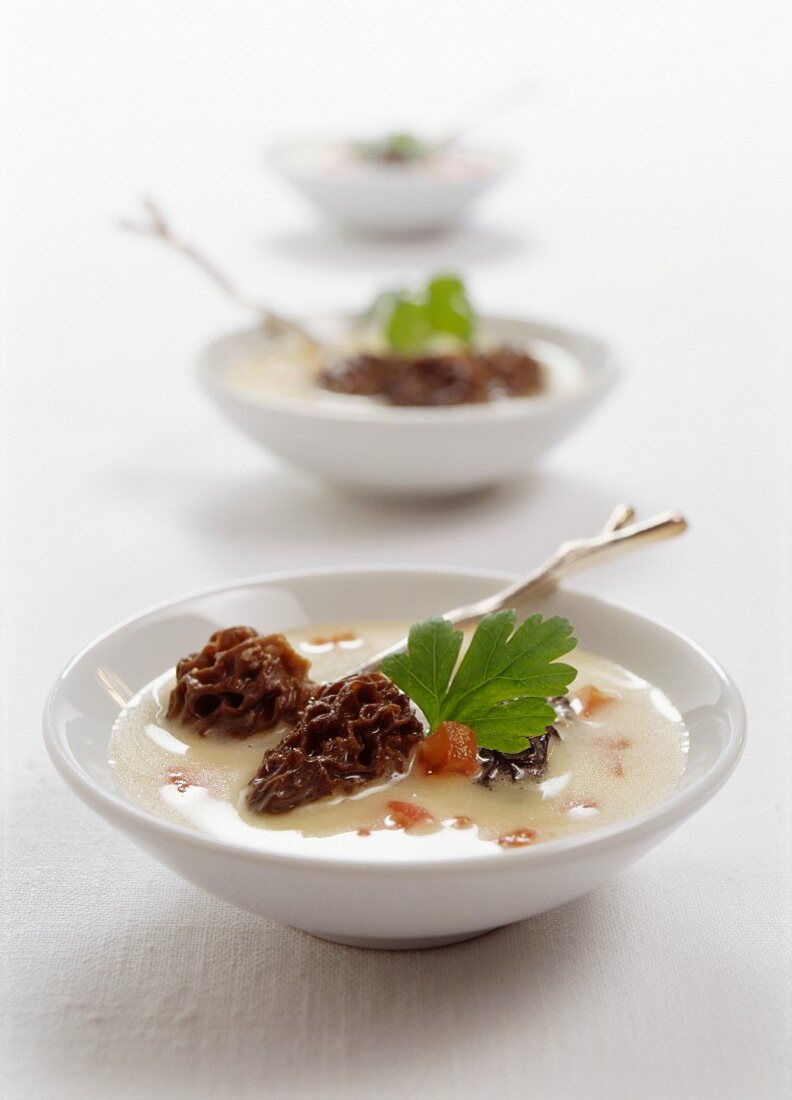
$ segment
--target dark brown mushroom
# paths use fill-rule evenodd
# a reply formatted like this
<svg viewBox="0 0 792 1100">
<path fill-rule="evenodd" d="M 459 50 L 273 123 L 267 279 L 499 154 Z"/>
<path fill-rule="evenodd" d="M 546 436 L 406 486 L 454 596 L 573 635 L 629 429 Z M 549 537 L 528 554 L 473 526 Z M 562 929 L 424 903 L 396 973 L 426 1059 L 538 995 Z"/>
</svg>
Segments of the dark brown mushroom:
<svg viewBox="0 0 792 1100">
<path fill-rule="evenodd" d="M 242 737 L 271 728 L 281 721 L 293 721 L 317 687 L 308 678 L 309 662 L 299 655 L 282 634 L 260 635 L 250 627 L 239 626 L 215 632 L 201 651 L 183 658 L 176 666 L 176 684 L 170 695 L 167 716 L 193 727 L 202 735 L 212 732 Z"/>
<path fill-rule="evenodd" d="M 307 703 L 293 729 L 274 747 L 265 752 L 259 770 L 248 787 L 247 802 L 250 809 L 258 813 L 279 814 L 335 794 L 351 794 L 373 781 L 386 779 L 407 770 L 411 752 L 423 735 L 423 728 L 406 695 L 381 673 L 353 675 L 323 686 Z"/>
</svg>

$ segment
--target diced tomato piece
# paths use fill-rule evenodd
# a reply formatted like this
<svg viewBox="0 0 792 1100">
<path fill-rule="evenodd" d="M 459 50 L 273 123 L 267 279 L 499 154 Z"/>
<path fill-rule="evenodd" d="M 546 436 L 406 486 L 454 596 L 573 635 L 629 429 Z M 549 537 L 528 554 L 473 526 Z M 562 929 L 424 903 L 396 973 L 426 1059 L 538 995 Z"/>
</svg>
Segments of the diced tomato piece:
<svg viewBox="0 0 792 1100">
<path fill-rule="evenodd" d="M 500 836 L 497 840 L 497 844 L 503 848 L 513 848 L 531 845 L 537 836 L 536 830 L 528 828 L 522 829 L 518 829 L 511 833 Z"/>
<path fill-rule="evenodd" d="M 407 829 L 421 822 L 430 822 L 434 820 L 432 816 L 426 809 L 415 803 L 392 800 L 385 805 L 396 828 Z"/>
<path fill-rule="evenodd" d="M 434 775 L 442 773 L 449 774 L 474 775 L 480 770 L 477 758 L 477 744 L 475 732 L 467 726 L 456 722 L 444 721 L 431 736 L 420 743 L 418 751 L 418 763 L 426 775 Z"/>
<path fill-rule="evenodd" d="M 591 717 L 595 711 L 608 704 L 618 700 L 620 696 L 615 693 L 604 691 L 592 685 L 586 685 L 577 691 L 573 698 L 579 701 L 582 715 L 587 718 Z"/>
</svg>

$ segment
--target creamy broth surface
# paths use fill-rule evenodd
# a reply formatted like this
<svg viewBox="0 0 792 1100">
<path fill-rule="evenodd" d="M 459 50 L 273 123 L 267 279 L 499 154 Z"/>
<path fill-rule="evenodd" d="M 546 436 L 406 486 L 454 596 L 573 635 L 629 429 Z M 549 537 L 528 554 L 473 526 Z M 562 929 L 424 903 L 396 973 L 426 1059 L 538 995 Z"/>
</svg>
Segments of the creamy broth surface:
<svg viewBox="0 0 792 1100">
<path fill-rule="evenodd" d="M 335 393 L 319 385 L 317 380 L 327 360 L 349 356 L 365 351 L 377 354 L 384 353 L 385 347 L 381 339 L 361 330 L 349 334 L 345 339 L 329 341 L 329 352 L 311 347 L 297 336 L 286 335 L 263 344 L 260 351 L 252 351 L 229 366 L 223 375 L 228 385 L 251 396 L 271 397 L 312 401 L 353 412 L 357 409 L 364 414 L 373 404 L 384 404 L 383 399 Z M 549 341 L 532 339 L 527 347 L 545 366 L 544 384 L 546 393 L 557 393 L 574 389 L 580 384 L 582 376 L 579 361 L 562 347 Z M 502 344 L 502 340 L 481 339 L 480 345 L 483 350 Z M 536 396 L 499 398 L 495 402 L 522 400 L 536 400 Z"/>
<path fill-rule="evenodd" d="M 278 742 L 286 727 L 244 738 L 206 738 L 164 717 L 175 676 L 172 668 L 136 695 L 121 712 L 113 729 L 109 756 L 120 787 L 131 801 L 154 814 L 220 839 L 270 851 L 304 852 L 364 859 L 464 857 L 493 852 L 498 839 L 529 831 L 532 844 L 578 834 L 626 819 L 655 805 L 674 791 L 685 768 L 688 736 L 680 716 L 664 693 L 619 665 L 578 648 L 566 659 L 579 671 L 569 695 L 590 684 L 617 697 L 586 718 L 580 713 L 556 723 L 561 739 L 554 739 L 545 776 L 514 783 L 500 778 L 489 789 L 462 776 L 424 776 L 417 767 L 381 785 L 369 787 L 354 796 L 316 802 L 280 815 L 252 814 L 245 807 L 245 792 L 265 750 Z M 335 680 L 407 633 L 407 623 L 344 624 L 289 631 L 289 641 L 311 661 L 314 680 Z M 395 800 L 414 804 L 429 812 L 433 821 L 398 829 L 386 803 Z"/>
</svg>

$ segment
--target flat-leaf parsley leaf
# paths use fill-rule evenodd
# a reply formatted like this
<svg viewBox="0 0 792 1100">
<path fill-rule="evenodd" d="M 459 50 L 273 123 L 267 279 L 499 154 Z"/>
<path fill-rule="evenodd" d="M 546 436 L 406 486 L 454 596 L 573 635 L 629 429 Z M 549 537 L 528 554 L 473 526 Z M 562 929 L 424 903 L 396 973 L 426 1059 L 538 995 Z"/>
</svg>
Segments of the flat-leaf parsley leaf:
<svg viewBox="0 0 792 1100">
<path fill-rule="evenodd" d="M 407 652 L 387 657 L 382 663 L 381 670 L 415 702 L 424 714 L 431 729 L 435 729 L 442 719 L 441 709 L 448 685 L 462 645 L 463 635 L 461 631 L 455 631 L 450 622 L 441 618 L 434 618 L 412 626 L 409 633 Z"/>
<path fill-rule="evenodd" d="M 424 290 L 416 293 L 398 292 L 384 302 L 384 333 L 392 351 L 404 355 L 415 355 L 427 352 L 437 338 L 451 338 L 466 346 L 472 342 L 475 320 L 474 313 L 462 281 L 455 275 L 438 275 L 431 279 Z"/>
<path fill-rule="evenodd" d="M 572 666 L 557 661 L 577 645 L 569 621 L 558 616 L 545 619 L 537 613 L 516 627 L 517 616 L 514 610 L 505 610 L 483 617 L 454 676 L 454 671 L 464 636 L 445 619 L 431 619 L 410 628 L 407 651 L 384 659 L 380 669 L 422 709 L 431 730 L 447 719 L 472 727 L 481 747 L 515 754 L 525 749 L 530 739 L 541 735 L 556 715 L 547 697 L 564 694 L 577 673 Z"/>
</svg>

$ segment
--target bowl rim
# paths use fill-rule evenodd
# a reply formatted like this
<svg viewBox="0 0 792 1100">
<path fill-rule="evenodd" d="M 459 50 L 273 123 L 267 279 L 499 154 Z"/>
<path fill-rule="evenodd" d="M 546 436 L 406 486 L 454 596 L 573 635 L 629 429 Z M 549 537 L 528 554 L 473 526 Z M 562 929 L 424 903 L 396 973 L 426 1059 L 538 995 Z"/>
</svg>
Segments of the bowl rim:
<svg viewBox="0 0 792 1100">
<path fill-rule="evenodd" d="M 109 637 L 184 603 L 243 587 L 319 577 L 383 574 L 461 575 L 500 584 L 515 580 L 516 574 L 480 568 L 388 564 L 382 565 L 351 565 L 271 572 L 221 583 L 155 604 L 130 616 L 93 639 L 68 661 L 48 693 L 43 714 L 44 741 L 51 760 L 64 781 L 81 799 L 106 818 L 120 817 L 130 825 L 158 834 L 165 841 L 179 841 L 196 850 L 260 864 L 275 864 L 339 873 L 399 875 L 454 874 L 461 870 L 496 874 L 510 866 L 528 866 L 554 860 L 574 859 L 589 851 L 616 845 L 623 840 L 659 833 L 698 810 L 722 787 L 739 761 L 745 744 L 746 718 L 743 700 L 732 678 L 708 652 L 683 633 L 656 618 L 631 607 L 565 588 L 576 599 L 637 618 L 654 629 L 670 634 L 707 663 L 727 695 L 731 715 L 729 741 L 708 770 L 691 785 L 641 813 L 603 828 L 522 848 L 503 850 L 493 844 L 493 851 L 462 859 L 449 856 L 388 861 L 331 854 L 280 852 L 252 848 L 204 834 L 141 809 L 119 793 L 106 790 L 86 773 L 68 750 L 59 731 L 56 715 L 60 692 L 72 669 Z"/>
<path fill-rule="evenodd" d="M 487 403 L 437 407 L 390 406 L 373 402 L 369 405 L 344 407 L 342 400 L 335 404 L 232 386 L 226 382 L 230 351 L 236 343 L 258 337 L 266 342 L 268 338 L 257 325 L 233 329 L 215 337 L 202 347 L 195 360 L 194 369 L 198 383 L 211 398 L 219 398 L 247 408 L 286 413 L 311 419 L 349 423 L 370 423 L 399 425 L 427 424 L 434 428 L 439 424 L 461 423 L 467 425 L 498 423 L 528 420 L 547 415 L 549 411 L 594 400 L 612 388 L 621 375 L 618 359 L 610 346 L 598 336 L 553 322 L 513 315 L 484 313 L 480 317 L 484 324 L 518 325 L 534 331 L 533 339 L 555 343 L 577 359 L 582 376 L 579 382 L 565 390 L 513 397 Z M 313 314 L 315 320 L 338 322 L 350 326 L 361 317 L 353 311 L 337 311 Z M 575 353 L 562 341 L 573 341 L 581 346 Z"/>
</svg>

